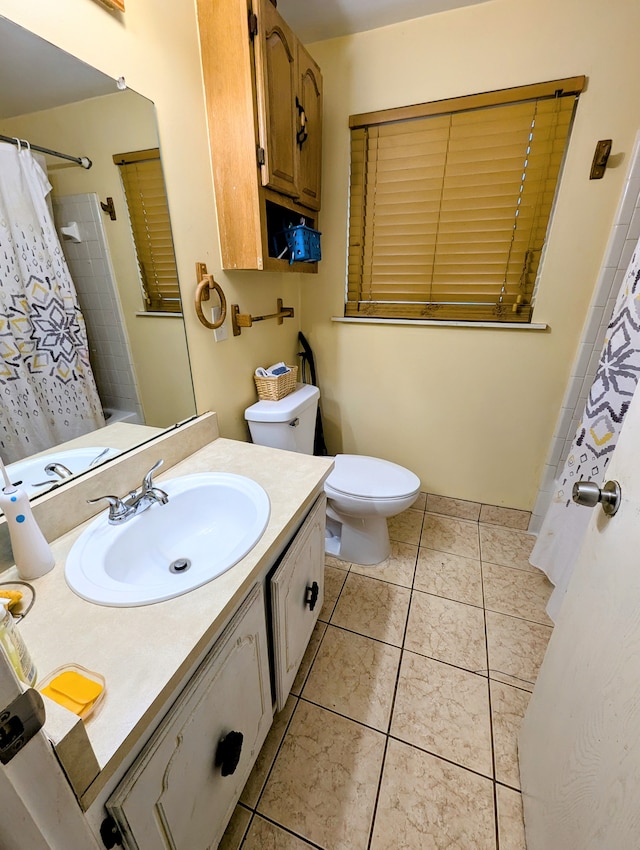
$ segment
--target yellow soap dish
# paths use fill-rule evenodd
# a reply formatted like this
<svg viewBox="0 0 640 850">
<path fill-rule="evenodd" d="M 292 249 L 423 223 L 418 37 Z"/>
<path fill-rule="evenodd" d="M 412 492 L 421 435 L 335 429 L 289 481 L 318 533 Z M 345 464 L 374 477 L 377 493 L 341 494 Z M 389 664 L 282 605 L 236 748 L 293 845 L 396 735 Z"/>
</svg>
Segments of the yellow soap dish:
<svg viewBox="0 0 640 850">
<path fill-rule="evenodd" d="M 106 684 L 104 679 L 101 675 L 75 664 L 70 664 L 58 668 L 46 677 L 38 686 L 38 690 L 44 695 L 56 702 L 85 720 L 93 714 L 103 699 L 106 691 Z"/>
</svg>

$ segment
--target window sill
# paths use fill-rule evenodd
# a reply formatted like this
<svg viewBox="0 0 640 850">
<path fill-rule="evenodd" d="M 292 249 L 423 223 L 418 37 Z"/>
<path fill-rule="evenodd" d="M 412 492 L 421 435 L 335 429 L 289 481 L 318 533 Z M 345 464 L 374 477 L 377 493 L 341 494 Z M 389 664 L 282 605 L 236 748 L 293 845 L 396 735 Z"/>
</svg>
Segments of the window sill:
<svg viewBox="0 0 640 850">
<path fill-rule="evenodd" d="M 438 320 L 396 319 L 349 317 L 332 317 L 330 321 L 340 323 L 357 324 L 401 325 L 412 326 L 453 327 L 474 328 L 509 329 L 544 331 L 550 329 L 547 323 L 501 322 Z"/>
<path fill-rule="evenodd" d="M 137 311 L 135 314 L 136 317 L 142 317 L 165 318 L 183 318 L 182 312 L 178 312 L 142 311 Z"/>
</svg>

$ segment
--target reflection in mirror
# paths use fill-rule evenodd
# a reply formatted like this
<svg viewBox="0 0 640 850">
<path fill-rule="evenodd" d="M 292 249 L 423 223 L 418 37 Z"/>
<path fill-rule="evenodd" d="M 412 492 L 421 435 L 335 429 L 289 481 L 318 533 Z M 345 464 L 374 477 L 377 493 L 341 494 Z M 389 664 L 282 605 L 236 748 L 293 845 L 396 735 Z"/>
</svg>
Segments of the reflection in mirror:
<svg viewBox="0 0 640 850">
<path fill-rule="evenodd" d="M 4 18 L 0 18 L 0 134 L 91 161 L 90 170 L 58 157 L 30 152 L 25 145 L 0 141 L 0 218 L 10 225 L 0 229 L 0 451 L 14 477 L 38 492 L 141 442 L 196 413 L 182 314 L 176 310 L 176 275 L 167 205 L 155 255 L 136 251 L 131 227 L 136 215 L 153 216 L 153 203 L 129 213 L 120 170 L 113 157 L 124 152 L 155 151 L 159 147 L 153 103 L 130 90 L 118 91 L 115 81 Z M 149 290 L 168 292 L 166 267 L 173 266 L 172 302 L 165 313 L 162 298 L 149 299 Z M 42 455 L 39 464 L 24 464 L 26 457 Z M 103 209 L 111 198 L 116 220 Z M 154 193 L 162 181 L 161 170 L 154 180 Z"/>
</svg>

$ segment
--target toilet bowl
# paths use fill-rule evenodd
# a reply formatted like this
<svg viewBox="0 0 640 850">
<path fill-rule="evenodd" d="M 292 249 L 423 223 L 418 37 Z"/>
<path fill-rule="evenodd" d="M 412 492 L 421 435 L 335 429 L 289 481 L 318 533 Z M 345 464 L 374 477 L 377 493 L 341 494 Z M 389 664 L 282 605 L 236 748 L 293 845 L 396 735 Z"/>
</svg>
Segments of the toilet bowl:
<svg viewBox="0 0 640 850">
<path fill-rule="evenodd" d="M 387 519 L 409 508 L 417 498 L 420 490 L 420 480 L 415 474 L 397 464 L 374 457 L 345 454 L 339 454 L 334 458 L 335 465 L 324 486 L 328 501 L 325 546 L 327 553 L 341 560 L 362 565 L 375 565 L 385 560 L 391 554 Z M 312 455 L 319 390 L 311 385 L 298 384 L 295 391 L 279 401 L 260 401 L 245 410 L 253 443 Z"/>
</svg>

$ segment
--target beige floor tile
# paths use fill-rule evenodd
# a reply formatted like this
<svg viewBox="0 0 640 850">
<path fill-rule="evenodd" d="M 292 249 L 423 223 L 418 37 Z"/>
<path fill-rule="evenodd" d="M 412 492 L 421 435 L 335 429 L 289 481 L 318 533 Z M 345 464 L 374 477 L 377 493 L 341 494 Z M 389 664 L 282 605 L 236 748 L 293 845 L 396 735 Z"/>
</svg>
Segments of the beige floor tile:
<svg viewBox="0 0 640 850">
<path fill-rule="evenodd" d="M 251 819 L 252 813 L 241 805 L 237 805 L 229 823 L 218 846 L 218 850 L 239 850 Z"/>
<path fill-rule="evenodd" d="M 424 512 L 416 510 L 410 509 L 388 519 L 388 523 L 389 535 L 391 540 L 409 544 L 418 545 L 422 528 Z"/>
<path fill-rule="evenodd" d="M 487 776 L 493 778 L 488 682 L 486 678 L 410 652 L 405 652 L 403 656 L 392 719 L 391 734 L 397 738 Z"/>
<path fill-rule="evenodd" d="M 490 610 L 548 625 L 554 625 L 545 610 L 551 592 L 554 588 L 542 572 L 535 573 L 511 567 L 501 566 L 483 562 L 482 569 L 485 607 Z"/>
<path fill-rule="evenodd" d="M 411 592 L 406 588 L 368 577 L 349 573 L 348 577 L 331 619 L 332 624 L 401 647 L 405 627 Z"/>
<path fill-rule="evenodd" d="M 300 700 L 258 807 L 259 812 L 306 839 L 332 850 L 366 850 L 384 752 L 385 735 L 307 702 Z"/>
<path fill-rule="evenodd" d="M 329 622 L 339 596 L 347 577 L 348 573 L 342 570 L 329 566 L 325 566 L 324 602 L 318 618 L 325 622 Z"/>
<path fill-rule="evenodd" d="M 520 781 L 518 761 L 517 738 L 530 697 L 530 692 L 495 681 L 490 681 L 491 702 L 496 780 L 520 790 Z"/>
<path fill-rule="evenodd" d="M 418 546 L 391 540 L 391 555 L 380 564 L 372 566 L 365 566 L 352 564 L 351 569 L 352 574 L 366 575 L 378 579 L 410 588 L 412 587 L 418 550 Z"/>
<path fill-rule="evenodd" d="M 480 558 L 479 536 L 477 523 L 445 516 L 427 513 L 424 521 L 420 544 L 423 547 L 429 548 L 476 559 Z"/>
<path fill-rule="evenodd" d="M 425 511 L 426 507 L 427 493 L 421 492 L 412 506 L 412 510 Z"/>
<path fill-rule="evenodd" d="M 474 502 L 429 494 L 427 497 L 426 510 L 433 513 L 441 514 L 466 520 L 477 521 L 480 513 L 481 505 Z"/>
<path fill-rule="evenodd" d="M 328 566 L 345 571 L 349 571 L 351 564 L 347 562 L 341 560 L 333 556 L 329 555 L 325 553 L 325 565 Z"/>
<path fill-rule="evenodd" d="M 509 788 L 497 785 L 497 813 L 500 850 L 526 850 L 526 844 L 524 828 L 522 805 L 522 797 L 520 793 Z"/>
<path fill-rule="evenodd" d="M 401 652 L 399 648 L 329 625 L 302 693 L 302 697 L 386 733 L 388 729 L 395 685 Z"/>
<path fill-rule="evenodd" d="M 305 680 L 313 662 L 327 627 L 325 623 L 319 620 L 316 624 L 292 686 L 291 691 L 293 695 L 300 695 Z"/>
<path fill-rule="evenodd" d="M 497 525 L 526 531 L 529 525 L 531 513 L 527 511 L 483 504 L 480 511 L 479 522 Z"/>
<path fill-rule="evenodd" d="M 536 679 L 552 631 L 550 627 L 497 613 L 487 610 L 486 619 L 489 668 L 491 678 L 531 690 Z"/>
<path fill-rule="evenodd" d="M 492 781 L 405 744 L 391 739 L 388 747 L 371 846 L 371 850 L 390 850 L 394 848 L 405 850 L 495 850 L 495 826 Z"/>
<path fill-rule="evenodd" d="M 242 850 L 308 850 L 312 850 L 312 846 L 306 842 L 258 816 L 253 820 Z"/>
<path fill-rule="evenodd" d="M 414 582 L 414 589 L 473 605 L 482 607 L 483 601 L 481 567 L 481 561 L 426 548 L 420 548 Z"/>
<path fill-rule="evenodd" d="M 481 560 L 497 564 L 540 573 L 538 569 L 529 564 L 528 559 L 535 541 L 534 536 L 522 531 L 483 524 L 479 525 Z"/>
<path fill-rule="evenodd" d="M 472 671 L 486 671 L 487 665 L 485 638 L 484 615 L 481 609 L 458 602 L 425 593 L 413 591 L 405 644 L 405 649 Z"/>
<path fill-rule="evenodd" d="M 252 770 L 252 771 L 240 797 L 240 801 L 251 809 L 255 808 L 262 790 L 274 761 L 297 702 L 297 697 L 289 696 L 283 710 L 275 715 L 273 723 Z"/>
</svg>

